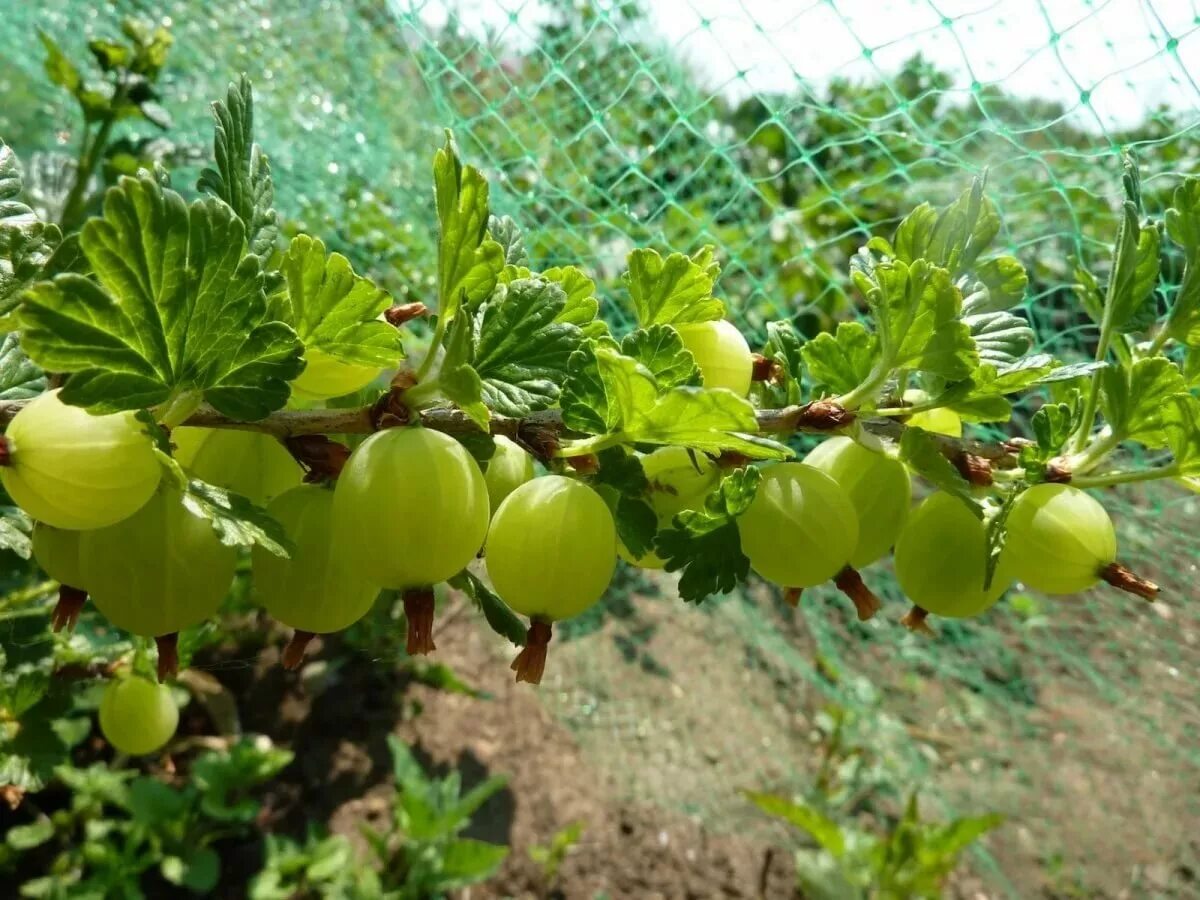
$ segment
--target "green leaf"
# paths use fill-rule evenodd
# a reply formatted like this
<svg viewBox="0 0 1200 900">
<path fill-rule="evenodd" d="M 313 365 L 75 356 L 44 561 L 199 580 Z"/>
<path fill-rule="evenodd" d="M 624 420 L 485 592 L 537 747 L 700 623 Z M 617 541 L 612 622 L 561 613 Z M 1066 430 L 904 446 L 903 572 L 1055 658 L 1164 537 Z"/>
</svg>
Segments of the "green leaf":
<svg viewBox="0 0 1200 900">
<path fill-rule="evenodd" d="M 878 354 L 878 342 L 876 336 L 859 322 L 840 322 L 835 334 L 822 333 L 802 345 L 801 354 L 813 382 L 814 395 L 848 393 L 868 378 Z"/>
<path fill-rule="evenodd" d="M 450 329 L 445 341 L 446 352 L 438 377 L 441 393 L 449 400 L 461 408 L 483 432 L 489 431 L 490 411 L 483 401 L 483 382 L 473 366 L 473 352 L 471 342 L 471 316 L 463 315 L 456 318 Z"/>
<path fill-rule="evenodd" d="M 639 497 L 650 487 L 640 459 L 620 446 L 607 448 L 597 455 L 599 469 L 593 480 L 596 485 L 608 485 L 617 490 L 620 494 Z"/>
<path fill-rule="evenodd" d="M 621 343 L 621 354 L 634 359 L 648 370 L 661 389 L 683 385 L 698 386 L 701 381 L 700 372 L 690 351 L 685 348 L 682 339 L 673 327 L 666 325 L 654 325 L 646 329 L 639 329 L 625 336 Z"/>
<path fill-rule="evenodd" d="M 187 811 L 188 801 L 184 794 L 155 779 L 148 777 L 140 777 L 131 782 L 129 786 L 129 811 L 136 822 L 151 829 L 159 829 L 180 818 Z"/>
<path fill-rule="evenodd" d="M 946 269 L 932 266 L 919 258 L 910 265 L 899 261 L 874 264 L 859 254 L 852 265 L 852 279 L 866 299 L 874 315 L 880 342 L 893 367 L 922 371 L 956 381 L 969 376 L 979 361 L 968 326 L 959 320 L 963 297 Z"/>
<path fill-rule="evenodd" d="M 70 60 L 58 44 L 44 30 L 38 29 L 38 35 L 47 54 L 44 64 L 45 71 L 51 82 L 62 87 L 73 94 L 79 90 L 82 84 L 82 77 L 78 69 Z"/>
<path fill-rule="evenodd" d="M 1016 501 L 1024 489 L 1024 485 L 1018 484 L 1014 489 L 1003 495 L 1001 507 L 986 519 L 985 542 L 987 557 L 984 582 L 983 587 L 985 591 L 990 589 L 1000 557 L 1007 540 L 1007 519 Z"/>
<path fill-rule="evenodd" d="M 1024 266 L 1014 256 L 1000 256 L 985 261 L 975 268 L 976 288 L 972 293 L 973 299 L 970 303 L 964 296 L 964 313 L 969 315 L 990 312 L 995 312 L 1009 309 L 1023 300 L 1029 279 Z M 979 285 L 983 287 L 983 291 L 978 290 Z"/>
<path fill-rule="evenodd" d="M 217 853 L 209 847 L 199 847 L 191 850 L 186 857 L 172 856 L 165 857 L 160 864 L 160 870 L 163 876 L 168 882 L 178 885 L 198 894 L 207 894 L 216 887 L 220 876 L 220 859 Z"/>
<path fill-rule="evenodd" d="M 190 480 L 183 496 L 184 506 L 193 514 L 210 521 L 221 543 L 227 546 L 258 546 L 277 557 L 288 558 L 295 548 L 283 527 L 267 513 L 242 496 L 199 480 Z"/>
<path fill-rule="evenodd" d="M 19 852 L 23 852 L 39 846 L 47 842 L 54 836 L 55 830 L 54 824 L 48 816 L 43 815 L 32 823 L 25 825 L 12 826 L 8 829 L 5 839 L 8 846 Z"/>
<path fill-rule="evenodd" d="M 750 506 L 762 475 L 757 468 L 748 467 L 735 471 L 723 478 L 717 489 L 708 497 L 703 510 L 685 511 L 676 515 L 671 526 L 660 531 L 655 539 L 655 551 L 665 562 L 666 571 L 682 571 L 678 592 L 684 601 L 698 603 L 713 593 L 728 593 L 747 578 L 749 571 L 749 560 L 742 551 L 736 519 Z"/>
<path fill-rule="evenodd" d="M 347 364 L 385 367 L 395 365 L 403 356 L 399 331 L 377 317 L 392 304 L 390 295 L 367 279 L 355 274 L 349 261 L 339 253 L 327 254 L 323 241 L 301 234 L 293 238 L 279 266 L 286 283 L 286 306 L 290 312 L 288 319 L 307 350 L 314 348 Z"/>
<path fill-rule="evenodd" d="M 844 856 L 846 849 L 845 837 L 840 826 L 813 807 L 803 804 L 799 804 L 777 795 L 743 790 L 743 795 L 765 813 L 789 823 L 805 832 L 836 859 Z"/>
<path fill-rule="evenodd" d="M 26 514 L 17 507 L 7 506 L 0 506 L 0 550 L 10 550 L 22 559 L 29 559 L 32 552 L 31 535 L 32 523 Z"/>
<path fill-rule="evenodd" d="M 225 102 L 217 101 L 211 105 L 215 123 L 213 148 L 216 168 L 206 168 L 201 172 L 197 187 L 200 192 L 210 194 L 228 204 L 243 224 L 249 252 L 265 260 L 270 256 L 279 232 L 274 202 L 273 184 L 268 159 L 254 139 L 252 83 L 244 73 L 237 82 L 229 84 Z"/>
<path fill-rule="evenodd" d="M 658 396 L 658 387 L 651 373 L 635 360 L 620 353 L 614 348 L 605 344 L 582 348 L 570 358 L 561 404 L 568 427 L 594 433 L 619 431 L 627 423 L 633 421 L 640 411 L 652 408 Z"/>
<path fill-rule="evenodd" d="M 1200 399 L 1189 393 L 1172 395 L 1166 402 L 1163 419 L 1167 442 L 1173 457 L 1182 474 L 1187 475 L 1200 474 Z"/>
<path fill-rule="evenodd" d="M 508 266 L 528 266 L 529 260 L 522 232 L 515 220 L 508 216 L 498 217 L 493 215 L 489 217 L 488 232 L 489 239 L 499 244 L 503 252 L 504 264 Z"/>
<path fill-rule="evenodd" d="M 971 494 L 971 486 L 942 452 L 937 437 L 919 428 L 910 426 L 906 428 L 899 444 L 899 459 L 937 488 L 956 496 L 966 504 L 977 518 L 983 518 L 983 510 Z"/>
<path fill-rule="evenodd" d="M 1005 816 L 998 814 L 990 814 L 984 816 L 959 818 L 949 823 L 931 829 L 925 840 L 927 851 L 942 858 L 947 861 L 946 870 L 952 869 L 962 851 L 967 848 L 985 834 L 1005 823 Z"/>
<path fill-rule="evenodd" d="M 1035 335 L 1025 319 L 1008 312 L 1002 311 L 966 316 L 961 321 L 966 325 L 973 340 L 981 363 L 988 363 L 999 367 L 1012 365 L 1029 351 L 1035 343 Z"/>
<path fill-rule="evenodd" d="M 1168 237 L 1183 250 L 1184 270 L 1174 297 L 1166 327 L 1172 337 L 1192 347 L 1200 346 L 1200 178 L 1190 177 L 1174 190 L 1172 207 L 1165 213 L 1165 226 Z"/>
<path fill-rule="evenodd" d="M 45 375 L 21 350 L 17 333 L 11 332 L 0 338 L 0 400 L 10 400 L 29 399 L 42 393 L 46 387 Z"/>
<path fill-rule="evenodd" d="M 1111 367 L 1101 372 L 1101 409 L 1115 436 L 1122 440 L 1136 440 L 1148 447 L 1157 448 L 1166 446 L 1165 413 L 1169 409 L 1168 400 L 1175 395 L 1187 393 L 1186 385 L 1178 368 L 1168 359 L 1160 356 L 1135 361 L 1131 368 Z"/>
<path fill-rule="evenodd" d="M 93 39 L 88 42 L 88 48 L 103 71 L 108 72 L 128 66 L 131 55 L 130 48 L 113 40 L 105 39 Z"/>
<path fill-rule="evenodd" d="M 476 168 L 462 165 L 451 133 L 446 130 L 444 147 L 436 152 L 434 162 L 434 191 L 439 224 L 438 265 L 438 314 L 448 322 L 452 320 L 463 300 L 471 307 L 481 302 L 491 294 L 504 263 L 505 252 L 501 245 L 487 236 L 489 190 L 487 181 Z"/>
<path fill-rule="evenodd" d="M 603 320 L 597 319 L 599 311 L 599 301 L 596 295 L 595 282 L 580 269 L 574 266 L 552 267 L 539 274 L 541 278 L 558 284 L 565 292 L 566 300 L 562 310 L 557 317 L 557 321 L 578 326 L 587 337 L 600 337 L 608 334 L 608 326 Z"/>
<path fill-rule="evenodd" d="M 653 508 L 647 501 L 623 494 L 618 500 L 614 517 L 619 539 L 631 556 L 638 558 L 653 548 L 655 536 L 658 528 L 658 518 Z"/>
<path fill-rule="evenodd" d="M 509 852 L 507 847 L 472 839 L 457 838 L 446 845 L 441 860 L 438 883 L 441 890 L 454 890 L 484 881 L 493 875 L 501 866 Z"/>
<path fill-rule="evenodd" d="M 712 297 L 714 279 L 709 270 L 711 257 L 702 257 L 700 263 L 681 253 L 672 253 L 665 260 L 653 249 L 635 249 L 628 255 L 628 269 L 623 278 L 630 295 L 639 326 L 645 329 L 655 324 L 679 324 L 721 320 L 725 313 L 724 303 Z"/>
<path fill-rule="evenodd" d="M 496 293 L 479 308 L 473 365 L 482 382 L 481 389 L 483 401 L 491 409 L 505 416 L 518 417 L 553 406 L 557 401 L 567 373 L 569 357 L 583 342 L 582 332 L 574 325 L 558 321 L 565 303 L 565 294 L 558 284 L 538 278 L 517 280 L 497 288 Z"/>
<path fill-rule="evenodd" d="M 1037 446 L 1021 448 L 1020 461 L 1029 478 L 1039 480 L 1043 477 L 1047 463 L 1061 453 L 1078 426 L 1083 414 L 1077 392 L 1073 403 L 1046 403 L 1033 416 L 1031 422 Z"/>
<path fill-rule="evenodd" d="M 787 459 L 794 454 L 784 445 L 754 434 L 758 429 L 754 408 L 748 401 L 725 390 L 711 390 L 695 387 L 678 387 L 670 390 L 648 408 L 638 408 L 633 416 L 626 418 L 622 431 L 632 442 L 686 447 L 716 455 L 726 450 L 741 453 L 753 459 Z"/>
<path fill-rule="evenodd" d="M 255 420 L 282 406 L 289 397 L 288 382 L 301 372 L 301 347 L 290 326 L 268 319 L 259 260 L 245 254 L 243 225 L 228 206 L 215 200 L 197 201 L 188 206 L 179 195 L 158 185 L 152 178 L 124 179 L 106 195 L 103 217 L 87 221 L 80 241 L 99 283 L 75 274 L 64 274 L 30 288 L 20 313 L 25 353 L 46 370 L 73 373 L 62 393 L 63 401 L 104 413 L 150 407 L 184 393 L 198 393 L 221 412 L 236 419 Z"/>
<path fill-rule="evenodd" d="M 1105 297 L 1101 320 L 1104 325 L 1118 331 L 1133 330 L 1134 321 L 1151 296 L 1159 275 L 1159 237 L 1156 227 L 1151 223 L 1140 224 L 1141 199 L 1138 171 L 1132 156 L 1126 153 L 1123 158 L 1126 199 L 1122 205 L 1121 217 L 1113 250 L 1112 272 Z"/>
<path fill-rule="evenodd" d="M 450 585 L 464 592 L 484 615 L 485 619 L 494 632 L 518 646 L 525 646 L 527 629 L 520 618 L 492 591 L 476 576 L 467 569 L 447 581 Z"/>
<path fill-rule="evenodd" d="M 927 256 L 929 244 L 938 219 L 938 212 L 932 204 L 925 202 L 913 209 L 900 223 L 890 245 L 880 247 L 886 254 L 906 263 L 910 263 L 915 260 Z"/>
<path fill-rule="evenodd" d="M 761 354 L 777 367 L 777 374 L 771 381 L 756 383 L 755 389 L 759 391 L 760 405 L 766 408 L 778 408 L 802 403 L 803 342 L 789 321 L 782 320 L 767 323 L 767 340 Z"/>
<path fill-rule="evenodd" d="M 4 142 L 0 140 L 0 225 L 7 227 L 22 227 L 32 224 L 36 219 L 32 209 L 17 199 L 23 190 L 23 180 L 20 166 L 17 156 Z"/>
</svg>

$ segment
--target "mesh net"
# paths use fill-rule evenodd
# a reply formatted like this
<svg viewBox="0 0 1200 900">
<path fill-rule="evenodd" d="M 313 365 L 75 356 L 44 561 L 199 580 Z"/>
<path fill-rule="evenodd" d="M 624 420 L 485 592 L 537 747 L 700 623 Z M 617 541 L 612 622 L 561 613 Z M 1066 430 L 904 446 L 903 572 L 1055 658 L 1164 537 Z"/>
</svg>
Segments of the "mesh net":
<svg viewBox="0 0 1200 900">
<path fill-rule="evenodd" d="M 176 38 L 167 84 L 176 168 L 194 168 L 208 151 L 207 102 L 240 70 L 254 77 L 260 136 L 276 172 L 277 204 L 293 228 L 314 229 L 402 298 L 426 299 L 433 279 L 428 163 L 442 127 L 452 127 L 465 155 L 491 178 L 494 210 L 524 225 L 537 264 L 581 263 L 596 275 L 616 330 L 629 326 L 617 301 L 626 252 L 637 244 L 688 250 L 715 243 L 724 268 L 719 287 L 737 323 L 760 337 L 765 321 L 790 317 L 808 335 L 858 311 L 846 277 L 846 259 L 872 234 L 886 234 L 921 199 L 945 204 L 984 168 L 1005 226 L 1001 238 L 1032 275 L 1025 307 L 1043 348 L 1067 359 L 1091 355 L 1096 329 L 1070 311 L 1074 259 L 1103 275 L 1115 222 L 1121 146 L 1137 151 L 1149 212 L 1160 213 L 1173 186 L 1196 168 L 1200 9 L 1183 0 L 882 2 L 738 0 L 459 3 L 226 0 L 148 2 L 8 4 L 1 28 L 0 135 L 52 176 L 47 134 L 69 150 L 73 110 L 37 76 L 41 58 L 27 46 L 36 25 L 79 49 L 88 33 L 111 31 L 122 14 L 171 18 Z M 618 775 L 629 795 L 687 813 L 722 831 L 755 828 L 761 822 L 736 793 L 742 786 L 805 794 L 821 783 L 852 813 L 918 783 L 933 813 L 1004 812 L 1011 822 L 974 853 L 974 868 L 991 888 L 1013 895 L 1185 891 L 1200 849 L 1198 670 L 1200 615 L 1191 595 L 1197 556 L 1196 499 L 1170 488 L 1115 491 L 1106 502 L 1120 526 L 1124 554 L 1163 585 L 1167 603 L 1141 608 L 1101 590 L 1063 603 L 1020 592 L 980 622 L 942 623 L 936 642 L 907 635 L 890 616 L 859 626 L 831 592 L 810 591 L 796 614 L 763 588 L 684 610 L 655 584 L 624 575 L 600 611 L 571 627 L 543 695 L 598 766 Z M 895 612 L 902 603 L 885 563 L 868 574 Z"/>
</svg>

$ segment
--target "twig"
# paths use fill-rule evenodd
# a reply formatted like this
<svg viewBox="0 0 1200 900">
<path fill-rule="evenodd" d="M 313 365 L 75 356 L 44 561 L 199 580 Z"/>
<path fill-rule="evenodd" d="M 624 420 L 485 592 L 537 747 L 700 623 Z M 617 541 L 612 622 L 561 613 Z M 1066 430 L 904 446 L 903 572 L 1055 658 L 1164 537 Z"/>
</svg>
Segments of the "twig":
<svg viewBox="0 0 1200 900">
<path fill-rule="evenodd" d="M 247 422 L 231 418 L 206 405 L 191 415 L 183 424 L 202 427 L 227 427 L 267 433 L 282 439 L 303 435 L 326 434 L 367 434 L 379 429 L 377 405 L 350 409 L 279 410 L 257 421 Z M 819 400 L 815 403 L 756 412 L 760 432 L 778 435 L 797 433 L 837 433 L 856 420 L 860 428 L 880 438 L 898 443 L 907 426 L 889 417 L 859 418 Z M 555 436 L 570 434 L 562 422 L 560 410 L 545 410 L 520 419 L 497 416 L 491 418 L 490 432 L 521 442 L 536 452 Z M 988 461 L 995 469 L 1017 468 L 1018 456 L 1004 444 L 957 438 L 930 433 L 930 437 L 949 460 L 956 461 L 965 453 Z M 461 410 L 447 406 L 423 410 L 420 415 L 423 426 L 454 435 L 480 434 L 480 428 Z M 28 400 L 0 401 L 0 426 L 9 422 Z"/>
</svg>

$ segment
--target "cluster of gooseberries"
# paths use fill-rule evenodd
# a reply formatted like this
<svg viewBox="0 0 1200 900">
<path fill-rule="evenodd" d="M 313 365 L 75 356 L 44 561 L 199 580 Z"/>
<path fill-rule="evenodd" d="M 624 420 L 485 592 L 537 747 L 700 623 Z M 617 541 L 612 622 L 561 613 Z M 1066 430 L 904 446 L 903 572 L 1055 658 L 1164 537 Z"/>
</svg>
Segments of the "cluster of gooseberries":
<svg viewBox="0 0 1200 900">
<path fill-rule="evenodd" d="M 579 614 L 601 599 L 620 556 L 637 567 L 663 568 L 654 547 L 635 557 L 618 539 L 611 503 L 582 473 L 537 475 L 530 452 L 501 436 L 485 470 L 455 438 L 416 424 L 378 430 L 354 449 L 336 477 L 312 478 L 277 438 L 247 429 L 178 427 L 171 434 L 176 460 L 190 476 L 229 489 L 264 507 L 286 532 L 294 549 L 286 559 L 254 547 L 251 568 L 255 595 L 272 616 L 295 630 L 282 661 L 295 668 L 312 636 L 342 630 L 366 614 L 382 588 L 401 592 L 410 654 L 433 651 L 434 589 L 482 556 L 492 585 L 508 606 L 531 620 L 525 646 L 512 664 L 518 680 L 540 682 L 553 623 Z M 860 619 L 872 617 L 881 605 L 857 572 L 894 549 L 897 581 L 915 605 L 905 624 L 924 629 L 926 616 L 970 617 L 988 609 L 1015 579 L 1052 594 L 1081 592 L 1103 578 L 1128 587 L 1128 573 L 1116 564 L 1116 532 L 1100 504 L 1067 485 L 1041 484 L 1024 492 L 1007 515 L 1009 538 L 989 580 L 986 526 L 959 498 L 939 491 L 911 511 L 913 487 L 905 464 L 846 435 L 823 440 L 803 461 L 765 465 L 754 498 L 736 522 L 742 550 L 754 572 L 786 589 L 793 604 L 803 589 L 832 581 L 852 599 Z M 49 391 L 26 405 L 12 420 L 3 442 L 0 476 L 9 495 L 36 520 L 33 554 L 45 571 L 62 585 L 54 626 L 71 625 L 87 596 L 113 624 L 158 643 L 160 679 L 174 671 L 176 633 L 215 614 L 234 578 L 237 552 L 219 541 L 210 523 L 189 510 L 176 479 L 165 477 L 150 435 L 132 413 L 92 416 Z M 134 676 L 110 684 L 101 707 L 101 726 L 115 747 L 129 753 L 147 753 L 169 740 L 179 716 L 167 688 Z M 701 509 L 722 478 L 719 461 L 684 447 L 664 447 L 640 455 L 648 500 L 663 530 L 683 511 Z M 706 386 L 747 394 L 755 362 L 743 337 L 726 322 L 680 326 L 679 333 L 696 360 Z M 332 396 L 379 373 L 319 358 L 302 389 L 307 398 Z M 910 423 L 947 434 L 962 433 L 953 412 L 917 412 Z M 905 396 L 916 407 L 928 398 Z"/>
</svg>

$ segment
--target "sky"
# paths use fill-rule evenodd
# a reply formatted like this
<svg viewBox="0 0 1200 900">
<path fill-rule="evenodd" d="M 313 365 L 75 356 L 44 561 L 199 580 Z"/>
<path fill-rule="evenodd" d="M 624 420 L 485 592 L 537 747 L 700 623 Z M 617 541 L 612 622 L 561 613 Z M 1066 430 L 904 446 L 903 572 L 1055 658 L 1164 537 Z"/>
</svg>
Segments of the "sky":
<svg viewBox="0 0 1200 900">
<path fill-rule="evenodd" d="M 1200 0 L 646 0 L 652 24 L 666 45 L 674 47 L 714 90 L 740 97 L 755 91 L 789 90 L 799 76 L 816 85 L 835 75 L 864 78 L 895 72 L 904 60 L 919 52 L 956 77 L 956 88 L 967 92 L 973 84 L 1001 83 L 1008 92 L 1062 101 L 1078 124 L 1100 128 L 1139 122 L 1147 109 L 1163 104 L 1200 115 Z M 460 10 L 461 20 L 480 30 L 489 25 L 514 46 L 527 46 L 546 14 L 536 0 L 431 0 L 417 4 L 417 15 L 431 27 L 444 23 L 448 7 Z"/>
</svg>

